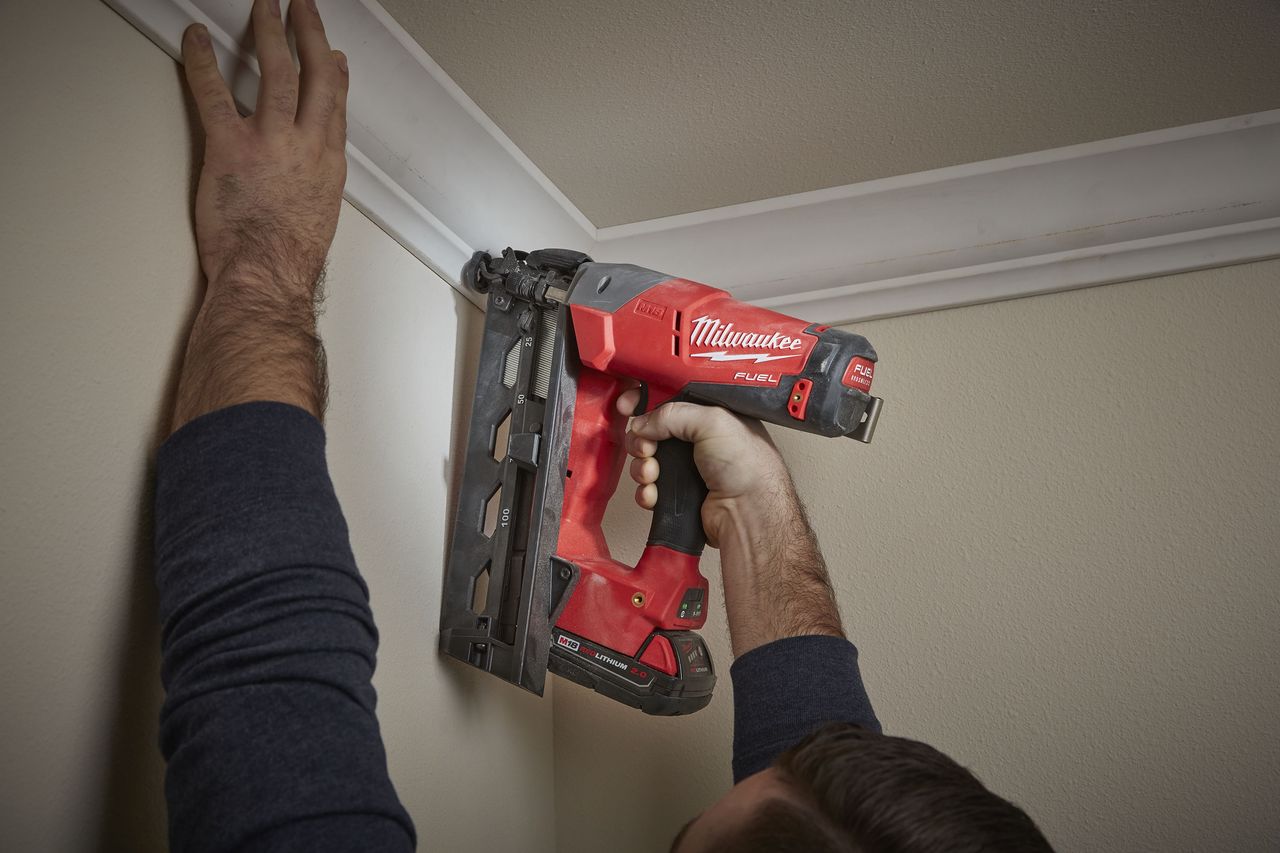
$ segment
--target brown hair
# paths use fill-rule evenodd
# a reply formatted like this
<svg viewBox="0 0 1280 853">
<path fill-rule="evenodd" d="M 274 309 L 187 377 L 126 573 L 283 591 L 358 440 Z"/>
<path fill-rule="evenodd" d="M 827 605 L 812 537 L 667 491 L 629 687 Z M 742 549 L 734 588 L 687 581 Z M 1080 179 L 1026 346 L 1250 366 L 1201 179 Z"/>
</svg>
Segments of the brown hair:
<svg viewBox="0 0 1280 853">
<path fill-rule="evenodd" d="M 778 758 L 774 765 L 793 797 L 768 801 L 735 835 L 726 852 L 812 851 L 819 853 L 1001 853 L 1053 853 L 1048 842 L 1025 811 L 987 790 L 971 772 L 929 745 L 904 738 L 881 735 L 849 724 L 834 724 L 821 729 Z"/>
</svg>

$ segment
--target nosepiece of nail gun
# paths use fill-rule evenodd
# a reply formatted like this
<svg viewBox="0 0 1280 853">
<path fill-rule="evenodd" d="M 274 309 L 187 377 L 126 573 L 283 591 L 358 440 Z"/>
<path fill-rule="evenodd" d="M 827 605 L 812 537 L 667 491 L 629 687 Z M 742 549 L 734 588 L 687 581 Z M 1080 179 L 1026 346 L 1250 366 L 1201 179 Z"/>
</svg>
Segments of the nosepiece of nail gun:
<svg viewBox="0 0 1280 853">
<path fill-rule="evenodd" d="M 544 305 L 565 303 L 568 299 L 569 279 L 580 265 L 591 261 L 589 256 L 572 250 L 548 249 L 530 253 L 514 250 L 508 247 L 498 259 L 483 251 L 476 251 L 463 267 L 461 278 L 463 284 L 480 293 L 496 293 L 495 306 L 505 310 L 510 307 L 512 298 Z"/>
</svg>

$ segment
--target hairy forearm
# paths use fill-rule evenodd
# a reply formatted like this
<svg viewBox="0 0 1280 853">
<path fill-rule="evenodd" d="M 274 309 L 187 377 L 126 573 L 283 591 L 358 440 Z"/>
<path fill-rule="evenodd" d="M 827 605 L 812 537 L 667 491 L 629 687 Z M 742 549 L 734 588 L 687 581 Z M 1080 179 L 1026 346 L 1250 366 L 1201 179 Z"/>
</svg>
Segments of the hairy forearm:
<svg viewBox="0 0 1280 853">
<path fill-rule="evenodd" d="M 233 277 L 210 284 L 191 332 L 178 386 L 173 430 L 204 414 L 241 403 L 256 401 L 277 401 L 297 406 L 322 419 L 327 397 L 327 377 L 323 347 L 317 333 L 316 318 L 320 294 L 319 281 L 297 281 L 282 276 L 280 271 L 250 274 L 238 269 Z"/>
<path fill-rule="evenodd" d="M 759 646 L 787 637 L 810 635 L 844 636 L 840 615 L 822 554 L 791 482 L 778 483 L 771 501 L 737 501 L 726 507 L 728 521 L 719 543 L 732 648 L 737 657 Z"/>
</svg>

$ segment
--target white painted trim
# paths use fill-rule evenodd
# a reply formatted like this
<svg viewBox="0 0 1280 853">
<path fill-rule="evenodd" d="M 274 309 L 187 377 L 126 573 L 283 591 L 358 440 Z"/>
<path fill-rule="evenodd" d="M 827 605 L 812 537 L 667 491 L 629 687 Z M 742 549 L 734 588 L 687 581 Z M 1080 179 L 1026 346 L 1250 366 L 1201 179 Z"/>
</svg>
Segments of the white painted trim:
<svg viewBox="0 0 1280 853">
<path fill-rule="evenodd" d="M 677 229 L 707 223 L 870 195 L 1028 167 L 1099 156 L 1126 150 L 1220 134 L 1261 124 L 1280 122 L 1280 110 L 1209 121 L 975 162 L 758 200 L 597 229 L 596 238 L 600 242 L 637 235 Z"/>
<path fill-rule="evenodd" d="M 1041 255 L 809 292 L 798 295 L 757 299 L 754 303 L 800 316 L 868 320 L 1050 293 L 1264 259 L 1280 255 L 1280 217 L 1111 244 L 1101 251 L 1094 247 Z"/>
<path fill-rule="evenodd" d="M 1280 110 L 1015 157 L 686 215 L 677 220 L 602 230 L 593 255 L 603 260 L 626 261 L 727 287 L 738 297 L 816 321 L 835 323 L 963 305 L 1280 256 L 1280 232 L 1272 225 L 1280 213 L 1280 114 Z"/>
<path fill-rule="evenodd" d="M 440 86 L 446 90 L 463 109 L 495 139 L 505 152 L 521 166 L 535 181 L 582 228 L 583 232 L 594 239 L 597 229 L 586 217 L 479 107 L 399 24 L 374 0 L 360 0 L 361 4 L 379 21 L 404 49 L 414 56 Z"/>
<path fill-rule="evenodd" d="M 473 248 L 564 246 L 586 251 L 599 259 L 640 264 L 728 288 L 739 297 L 816 321 L 832 323 L 936 309 L 1280 256 L 1280 110 L 1179 127 L 600 229 L 595 227 L 374 0 L 319 0 L 331 39 L 351 60 L 347 198 L 456 288 L 459 269 Z M 104 0 L 175 57 L 183 29 L 194 20 L 208 25 L 237 99 L 247 109 L 256 97 L 257 69 L 230 34 L 244 32 L 250 0 Z"/>
</svg>

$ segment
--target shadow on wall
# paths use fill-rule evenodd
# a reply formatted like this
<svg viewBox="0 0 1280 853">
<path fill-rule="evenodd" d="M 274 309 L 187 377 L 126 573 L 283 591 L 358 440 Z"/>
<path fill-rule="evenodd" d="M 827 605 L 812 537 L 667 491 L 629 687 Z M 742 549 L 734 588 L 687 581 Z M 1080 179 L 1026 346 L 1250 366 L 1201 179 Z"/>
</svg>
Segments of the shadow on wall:
<svg viewBox="0 0 1280 853">
<path fill-rule="evenodd" d="M 158 623 L 158 598 L 154 580 L 154 452 L 168 436 L 187 338 L 200 306 L 204 288 L 203 275 L 193 270 L 190 307 L 184 325 L 175 331 L 169 371 L 155 415 L 140 500 L 137 509 L 129 603 L 117 653 L 116 691 L 109 732 L 108 760 L 104 769 L 102 811 L 99 819 L 98 846 L 100 853 L 163 851 L 168 850 L 166 813 L 163 789 L 164 763 L 159 749 L 158 720 L 163 694 L 160 678 L 160 627 Z M 183 93 L 187 114 L 192 168 L 189 178 L 189 211 L 194 211 L 194 199 L 203 157 L 203 138 L 196 109 L 187 91 L 181 67 L 176 65 L 175 81 Z"/>
<path fill-rule="evenodd" d="M 104 777 L 103 810 L 99 820 L 98 848 L 101 853 L 116 851 L 161 851 L 166 849 L 166 823 L 163 790 L 164 767 L 158 748 L 158 712 L 163 697 L 159 676 L 159 627 L 157 623 L 157 598 L 152 573 L 152 527 L 153 465 L 148 465 L 145 474 L 147 485 L 140 500 L 126 622 L 117 651 L 116 694 L 111 722 L 109 751 Z"/>
</svg>

